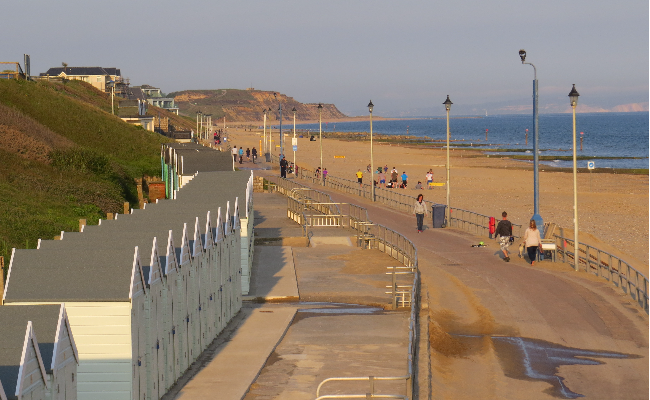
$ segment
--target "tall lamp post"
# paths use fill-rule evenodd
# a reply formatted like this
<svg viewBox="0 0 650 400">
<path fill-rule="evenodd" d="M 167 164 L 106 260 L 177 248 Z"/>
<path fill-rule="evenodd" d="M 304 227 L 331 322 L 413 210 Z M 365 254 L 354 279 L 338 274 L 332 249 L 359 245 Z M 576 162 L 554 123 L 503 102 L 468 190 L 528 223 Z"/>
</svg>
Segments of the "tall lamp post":
<svg viewBox="0 0 650 400">
<path fill-rule="evenodd" d="M 272 125 L 270 120 L 271 114 L 272 111 L 270 107 L 267 111 L 267 112 L 269 116 L 269 132 L 267 140 L 267 150 L 265 154 L 266 158 L 266 162 L 271 162 L 271 154 L 272 148 L 271 150 L 272 142 Z"/>
<path fill-rule="evenodd" d="M 266 153 L 266 124 L 267 112 L 266 107 L 263 111 L 264 116 L 263 125 L 263 145 L 261 150 L 265 155 Z"/>
<path fill-rule="evenodd" d="M 374 105 L 370 99 L 368 106 L 370 118 L 369 120 L 370 124 L 370 151 L 371 171 L 370 175 L 371 187 L 371 193 L 372 201 L 375 202 L 375 196 L 374 173 L 374 169 L 373 146 L 373 137 L 372 118 L 372 114 Z"/>
<path fill-rule="evenodd" d="M 450 197 L 450 164 L 449 143 L 450 139 L 449 118 L 449 114 L 452 103 L 448 94 L 444 104 L 446 111 L 446 120 L 447 124 L 446 135 L 446 195 L 446 224 L 449 226 L 451 222 Z"/>
<path fill-rule="evenodd" d="M 319 118 L 319 133 L 320 153 L 320 169 L 322 175 L 323 167 L 323 161 L 322 140 L 322 108 L 323 108 L 321 103 L 320 102 L 318 106 Z"/>
<path fill-rule="evenodd" d="M 534 214 L 531 219 L 535 221 L 543 236 L 543 220 L 539 212 L 539 152 L 538 148 L 539 144 L 538 117 L 538 81 L 536 75 L 536 68 L 531 62 L 525 62 L 526 52 L 523 48 L 519 50 L 519 55 L 523 64 L 527 64 L 532 66 L 534 70 L 533 93 L 533 117 L 534 121 L 533 130 L 534 164 Z"/>
<path fill-rule="evenodd" d="M 576 108 L 578 101 L 579 94 L 576 89 L 574 83 L 572 89 L 569 94 L 570 102 L 573 113 L 573 179 L 574 201 L 574 269 L 577 271 L 579 267 L 579 252 L 578 229 L 578 216 L 577 193 L 577 178 L 576 133 Z"/>
<path fill-rule="evenodd" d="M 280 152 L 279 159 L 281 159 L 284 154 L 283 149 L 283 143 L 282 122 L 282 104 L 280 100 L 279 103 L 279 109 L 278 107 L 279 113 L 279 118 L 280 122 L 279 126 L 280 140 Z M 274 96 L 277 100 L 277 93 L 274 93 Z"/>
<path fill-rule="evenodd" d="M 111 103 L 112 113 L 114 116 L 114 96 L 115 82 L 114 80 L 110 80 L 106 83 L 110 83 L 111 85 Z"/>
<path fill-rule="evenodd" d="M 293 114 L 293 139 L 292 143 L 293 153 L 294 175 L 297 175 L 296 160 L 296 152 L 295 150 L 297 145 L 296 140 L 296 114 L 297 110 L 294 106 L 292 110 Z"/>
<path fill-rule="evenodd" d="M 201 111 L 197 111 L 197 141 L 200 140 L 200 128 L 199 130 L 200 124 L 200 119 L 202 115 L 202 113 Z"/>
</svg>

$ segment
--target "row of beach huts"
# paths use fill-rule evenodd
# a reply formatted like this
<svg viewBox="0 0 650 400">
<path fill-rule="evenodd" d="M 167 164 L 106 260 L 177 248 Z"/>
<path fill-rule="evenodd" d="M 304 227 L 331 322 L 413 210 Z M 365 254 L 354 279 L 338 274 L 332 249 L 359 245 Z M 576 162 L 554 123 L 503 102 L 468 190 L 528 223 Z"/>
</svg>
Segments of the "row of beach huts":
<svg viewBox="0 0 650 400">
<path fill-rule="evenodd" d="M 232 171 L 231 155 L 191 144 L 164 145 L 161 156 L 169 198 L 91 226 L 86 224 L 79 232 L 61 232 L 61 240 L 40 240 L 37 249 L 13 249 L 0 311 L 0 399 L 160 399 L 218 335 L 241 308 L 242 294 L 247 294 L 253 255 L 253 176 L 251 171 Z"/>
</svg>

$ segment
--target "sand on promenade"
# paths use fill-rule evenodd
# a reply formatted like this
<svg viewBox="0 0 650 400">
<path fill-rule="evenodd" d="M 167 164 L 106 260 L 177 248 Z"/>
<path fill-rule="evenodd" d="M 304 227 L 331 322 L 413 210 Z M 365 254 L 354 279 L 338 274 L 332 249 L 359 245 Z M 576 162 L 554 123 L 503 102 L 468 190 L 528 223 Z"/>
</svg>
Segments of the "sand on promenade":
<svg viewBox="0 0 650 400">
<path fill-rule="evenodd" d="M 578 201 L 580 241 L 618 255 L 648 277 L 648 262 L 649 242 L 648 175 L 635 175 L 604 173 L 582 173 L 578 174 Z M 533 214 L 533 179 L 532 164 L 495 156 L 486 156 L 477 151 L 451 149 L 450 194 L 452 207 L 460 208 L 499 218 L 503 210 L 507 211 L 511 222 L 526 225 Z M 444 182 L 446 151 L 442 149 L 427 149 L 410 146 L 374 142 L 374 168 L 381 166 L 396 167 L 400 175 L 405 171 L 409 177 L 409 188 L 402 191 L 412 195 L 419 193 L 412 189 L 418 180 L 425 182 L 425 174 L 432 167 L 435 182 Z M 540 213 L 545 222 L 553 222 L 564 228 L 564 235 L 573 238 L 573 171 L 549 171 L 542 165 L 540 169 Z M 370 161 L 370 144 L 366 142 L 323 138 L 323 165 L 332 176 L 356 180 L 355 172 L 360 168 L 364 173 L 364 182 L 367 176 L 366 168 Z M 315 169 L 320 164 L 320 141 L 311 141 L 306 137 L 297 139 L 296 165 Z M 232 127 L 227 131 L 230 143 L 239 146 L 260 148 L 262 131 L 249 131 Z M 425 200 L 441 203 L 446 203 L 446 191 L 443 186 L 432 190 L 423 190 Z M 285 153 L 289 161 L 294 161 L 291 146 L 291 130 L 285 132 Z M 273 137 L 274 155 L 279 153 L 279 136 L 276 128 Z"/>
</svg>

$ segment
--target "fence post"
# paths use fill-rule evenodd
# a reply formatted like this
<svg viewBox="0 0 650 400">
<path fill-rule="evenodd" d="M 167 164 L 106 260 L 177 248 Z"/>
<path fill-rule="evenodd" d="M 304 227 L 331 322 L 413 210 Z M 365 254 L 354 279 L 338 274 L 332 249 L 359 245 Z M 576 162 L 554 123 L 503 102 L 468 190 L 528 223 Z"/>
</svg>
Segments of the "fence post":
<svg viewBox="0 0 650 400">
<path fill-rule="evenodd" d="M 396 267 L 394 264 L 392 274 L 392 305 L 394 310 L 398 309 L 397 308 L 397 296 L 396 289 L 397 291 L 396 285 L 397 287 L 396 278 Z"/>
</svg>

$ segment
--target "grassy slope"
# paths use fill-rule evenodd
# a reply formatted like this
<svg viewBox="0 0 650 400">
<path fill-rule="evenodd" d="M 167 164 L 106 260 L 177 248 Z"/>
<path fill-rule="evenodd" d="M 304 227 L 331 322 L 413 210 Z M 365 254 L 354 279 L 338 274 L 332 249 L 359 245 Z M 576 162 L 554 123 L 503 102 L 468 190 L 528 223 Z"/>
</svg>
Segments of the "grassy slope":
<svg viewBox="0 0 650 400">
<path fill-rule="evenodd" d="M 63 231 L 78 231 L 78 219 L 83 218 L 94 224 L 108 212 L 121 212 L 124 200 L 137 204 L 134 179 L 143 175 L 160 175 L 159 151 L 161 142 L 166 141 L 164 137 L 127 124 L 110 114 L 110 98 L 81 82 L 53 83 L 41 83 L 7 80 L 0 80 L 0 103 L 13 108 L 33 121 L 29 124 L 25 123 L 24 129 L 28 129 L 36 121 L 48 129 L 76 144 L 73 148 L 54 148 L 51 162 L 44 162 L 0 147 L 0 256 L 10 256 L 11 247 L 34 248 L 38 238 L 49 239 Z M 22 129 L 14 124 L 11 129 Z"/>
</svg>

